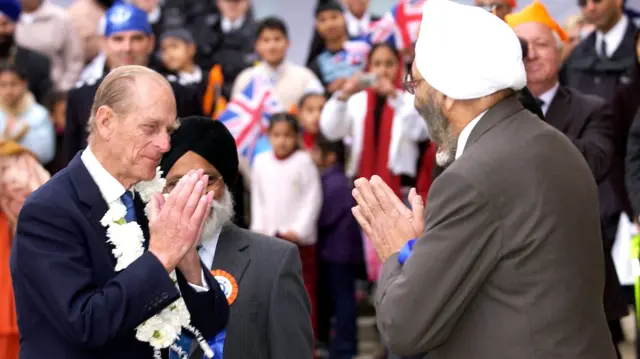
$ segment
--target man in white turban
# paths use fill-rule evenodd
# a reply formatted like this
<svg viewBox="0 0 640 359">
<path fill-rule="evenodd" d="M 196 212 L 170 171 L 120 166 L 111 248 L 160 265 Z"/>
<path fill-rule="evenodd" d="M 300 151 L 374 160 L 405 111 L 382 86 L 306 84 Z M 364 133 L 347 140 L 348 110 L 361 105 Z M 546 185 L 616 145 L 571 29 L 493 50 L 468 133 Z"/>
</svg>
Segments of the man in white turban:
<svg viewBox="0 0 640 359">
<path fill-rule="evenodd" d="M 448 0 L 428 0 L 425 5 L 411 76 L 404 85 L 416 95 L 414 103 L 425 119 L 432 139 L 440 146 L 439 163 L 451 163 L 434 182 L 429 192 L 426 211 L 422 200 L 413 189 L 408 197 L 412 207 L 407 209 L 379 177 L 357 179 L 353 194 L 359 204 L 352 210 L 384 263 L 376 295 L 377 321 L 383 340 L 397 356 L 426 353 L 428 359 L 474 358 L 479 359 L 614 359 L 615 355 L 605 318 L 602 300 L 604 276 L 596 184 L 583 156 L 564 135 L 522 107 L 514 94 L 527 84 L 521 46 L 516 36 L 506 23 L 480 8 L 461 5 Z"/>
</svg>

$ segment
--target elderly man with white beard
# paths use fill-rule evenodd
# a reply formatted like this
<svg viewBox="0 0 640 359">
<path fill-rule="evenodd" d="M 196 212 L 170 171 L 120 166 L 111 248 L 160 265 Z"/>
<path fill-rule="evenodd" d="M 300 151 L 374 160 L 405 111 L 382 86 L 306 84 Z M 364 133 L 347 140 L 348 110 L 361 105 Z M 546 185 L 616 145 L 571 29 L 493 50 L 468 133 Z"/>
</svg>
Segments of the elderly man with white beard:
<svg viewBox="0 0 640 359">
<path fill-rule="evenodd" d="M 430 0 L 425 3 L 411 76 L 404 84 L 415 96 L 415 105 L 427 122 L 431 139 L 440 145 L 440 163 L 452 162 L 431 186 L 426 207 L 414 189 L 408 195 L 413 208 L 408 209 L 379 176 L 357 179 L 353 193 L 358 205 L 352 210 L 384 263 L 376 295 L 376 315 L 382 339 L 396 355 L 426 354 L 427 359 L 475 358 L 480 359 L 614 359 L 615 355 L 603 308 L 604 269 L 599 224 L 597 187 L 588 165 L 576 147 L 566 136 L 525 109 L 517 100 L 516 93 L 527 84 L 520 42 L 508 25 L 497 17 L 479 8 L 462 5 L 449 0 Z"/>
<path fill-rule="evenodd" d="M 223 124 L 205 117 L 189 117 L 182 120 L 180 127 L 172 134 L 170 151 L 165 154 L 160 165 L 167 179 L 165 192 L 170 192 L 182 177 L 194 169 L 203 168 L 209 179 L 207 190 L 215 192 L 211 210 L 200 239 L 199 254 L 202 262 L 219 282 L 228 300 L 231 309 L 226 332 L 216 338 L 215 351 L 224 353 L 224 358 L 281 359 L 313 358 L 313 338 L 310 316 L 310 303 L 302 280 L 300 259 L 297 247 L 291 243 L 242 229 L 231 223 L 234 216 L 233 195 L 229 189 L 236 180 L 238 173 L 238 155 L 234 138 Z M 190 358 L 203 358 L 196 348 Z M 192 343 L 182 342 L 182 347 L 194 347 Z"/>
</svg>

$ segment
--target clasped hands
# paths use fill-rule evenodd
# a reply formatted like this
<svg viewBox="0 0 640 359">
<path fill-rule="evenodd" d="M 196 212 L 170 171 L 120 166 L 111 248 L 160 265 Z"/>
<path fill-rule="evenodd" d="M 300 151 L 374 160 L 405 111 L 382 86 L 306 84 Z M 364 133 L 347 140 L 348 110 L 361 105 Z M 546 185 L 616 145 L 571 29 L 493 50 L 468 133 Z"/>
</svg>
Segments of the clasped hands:
<svg viewBox="0 0 640 359">
<path fill-rule="evenodd" d="M 358 205 L 352 208 L 352 213 L 375 248 L 378 255 L 383 263 L 395 253 L 399 252 L 408 241 L 421 235 L 424 229 L 424 202 L 414 188 L 411 189 L 408 198 L 411 205 L 411 209 L 404 205 L 389 186 L 378 176 L 373 176 L 370 181 L 365 178 L 356 179 L 352 194 Z"/>
<path fill-rule="evenodd" d="M 149 222 L 150 238 L 149 249 L 159 260 L 170 274 L 177 267 L 185 277 L 189 283 L 202 286 L 202 270 L 197 248 L 202 230 L 210 211 L 213 198 L 213 191 L 206 192 L 208 177 L 203 170 L 192 170 L 183 177 L 165 199 L 162 193 L 154 194 L 150 201 Z"/>
</svg>

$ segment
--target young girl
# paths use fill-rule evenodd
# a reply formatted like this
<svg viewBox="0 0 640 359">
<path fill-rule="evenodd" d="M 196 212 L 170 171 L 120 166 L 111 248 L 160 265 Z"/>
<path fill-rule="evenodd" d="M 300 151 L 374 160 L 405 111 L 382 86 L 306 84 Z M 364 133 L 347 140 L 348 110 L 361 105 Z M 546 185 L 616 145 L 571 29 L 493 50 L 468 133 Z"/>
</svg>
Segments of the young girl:
<svg viewBox="0 0 640 359">
<path fill-rule="evenodd" d="M 53 124 L 46 109 L 35 101 L 33 94 L 28 89 L 26 75 L 13 64 L 2 63 L 0 67 L 0 140 L 16 142 L 21 146 L 35 154 L 41 164 L 47 164 L 55 157 L 55 133 Z"/>
<path fill-rule="evenodd" d="M 322 193 L 319 173 L 309 153 L 298 148 L 299 128 L 294 115 L 281 113 L 273 116 L 267 133 L 272 146 L 272 151 L 261 153 L 255 158 L 251 178 L 251 229 L 264 234 L 278 237 L 296 244 L 300 247 L 304 283 L 312 302 L 312 324 L 315 332 L 315 310 L 316 264 L 315 245 L 317 238 L 317 223 L 322 204 Z"/>
<path fill-rule="evenodd" d="M 342 141 L 331 142 L 319 134 L 311 151 L 311 155 L 322 174 L 323 206 L 319 216 L 317 249 L 319 261 L 318 309 L 318 340 L 329 343 L 329 358 L 354 358 L 357 352 L 356 305 L 356 281 L 360 267 L 363 263 L 363 251 L 360 227 L 350 211 L 356 204 L 351 194 L 351 183 L 344 173 L 345 149 Z M 335 318 L 335 324 L 331 326 L 332 318 Z M 329 334 L 333 326 L 333 337 Z"/>
<path fill-rule="evenodd" d="M 324 95 L 320 94 L 308 93 L 302 97 L 299 103 L 297 111 L 298 120 L 303 130 L 303 144 L 306 149 L 310 149 L 313 147 L 315 136 L 320 133 L 319 123 L 320 121 L 320 115 L 323 107 L 326 102 Z"/>
<path fill-rule="evenodd" d="M 399 53 L 392 47 L 384 42 L 373 46 L 369 55 L 367 70 L 370 74 L 375 76 L 375 82 L 370 86 L 363 82 L 360 74 L 355 75 L 343 85 L 340 92 L 335 95 L 326 103 L 321 114 L 320 129 L 324 136 L 333 141 L 350 137 L 352 142 L 350 152 L 351 156 L 346 171 L 349 177 L 364 177 L 369 178 L 374 175 L 379 175 L 394 191 L 401 199 L 406 197 L 404 189 L 414 186 L 419 152 L 418 142 L 427 138 L 426 125 L 414 107 L 414 98 L 401 88 L 403 71 Z"/>
</svg>

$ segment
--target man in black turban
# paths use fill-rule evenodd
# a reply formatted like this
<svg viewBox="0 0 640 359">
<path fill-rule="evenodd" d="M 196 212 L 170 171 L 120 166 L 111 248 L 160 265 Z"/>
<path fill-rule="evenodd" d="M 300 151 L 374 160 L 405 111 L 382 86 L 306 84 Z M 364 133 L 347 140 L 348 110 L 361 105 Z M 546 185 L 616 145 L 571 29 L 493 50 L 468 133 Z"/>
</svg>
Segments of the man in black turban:
<svg viewBox="0 0 640 359">
<path fill-rule="evenodd" d="M 199 249 L 200 258 L 221 285 L 232 309 L 226 331 L 223 352 L 226 358 L 254 358 L 293 359 L 313 357 L 313 337 L 310 318 L 310 303 L 302 280 L 300 259 L 297 246 L 289 242 L 248 231 L 233 224 L 233 197 L 229 189 L 236 181 L 238 174 L 238 155 L 234 138 L 223 124 L 205 117 L 188 117 L 183 120 L 178 130 L 172 135 L 170 151 L 165 154 L 160 165 L 167 179 L 165 191 L 170 192 L 180 179 L 191 170 L 203 169 L 209 176 L 208 190 L 215 192 L 212 209 L 202 232 Z M 202 358 L 202 354 L 197 351 L 190 358 Z"/>
</svg>

